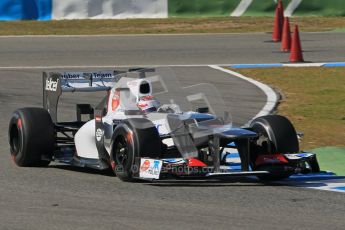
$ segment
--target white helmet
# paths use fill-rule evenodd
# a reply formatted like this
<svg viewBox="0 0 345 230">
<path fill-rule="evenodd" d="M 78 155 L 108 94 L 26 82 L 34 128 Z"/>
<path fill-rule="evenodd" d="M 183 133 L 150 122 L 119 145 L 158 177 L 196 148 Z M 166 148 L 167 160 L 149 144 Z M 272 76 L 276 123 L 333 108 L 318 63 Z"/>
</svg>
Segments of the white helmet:
<svg viewBox="0 0 345 230">
<path fill-rule="evenodd" d="M 160 104 L 161 103 L 152 96 L 142 96 L 144 97 L 140 97 L 138 102 L 137 105 L 142 111 L 146 113 L 151 112 L 156 112 Z"/>
</svg>

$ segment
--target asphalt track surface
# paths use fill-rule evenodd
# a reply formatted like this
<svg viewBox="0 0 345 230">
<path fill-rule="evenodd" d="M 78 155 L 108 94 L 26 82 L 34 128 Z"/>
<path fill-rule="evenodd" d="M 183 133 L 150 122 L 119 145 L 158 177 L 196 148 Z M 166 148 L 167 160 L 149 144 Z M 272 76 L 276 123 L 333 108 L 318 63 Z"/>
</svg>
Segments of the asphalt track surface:
<svg viewBox="0 0 345 230">
<path fill-rule="evenodd" d="M 202 64 L 206 65 L 215 64 L 258 63 L 288 62 L 288 54 L 280 52 L 280 43 L 272 43 L 270 34 L 257 33 L 259 34 L 242 34 L 168 35 L 157 35 L 105 36 L 101 37 L 97 36 L 85 37 L 71 36 L 63 39 L 59 36 L 55 37 L 26 37 L 22 38 L 10 37 L 0 37 L 1 47 L 0 66 L 63 66 L 67 65 L 71 66 L 120 65 L 189 65 Z M 334 61 L 345 61 L 345 33 L 301 33 L 301 39 L 305 61 L 315 62 Z"/>
<path fill-rule="evenodd" d="M 263 184 L 252 178 L 235 178 L 219 181 L 165 181 L 157 183 L 125 183 L 120 181 L 110 173 L 103 173 L 54 164 L 47 168 L 18 168 L 10 160 L 7 139 L 7 127 L 11 112 L 20 107 L 41 105 L 41 66 L 64 66 L 153 65 L 239 63 L 283 62 L 287 56 L 273 51 L 278 49 L 277 44 L 266 42 L 270 36 L 266 34 L 250 35 L 132 36 L 106 37 L 0 38 L 0 163 L 0 229 L 207 229 L 343 229 L 344 224 L 345 204 L 344 194 L 285 186 L 274 184 Z M 260 110 L 265 102 L 264 94 L 254 86 L 232 76 L 206 67 L 173 67 L 183 86 L 208 81 L 213 83 L 219 90 L 231 108 L 235 123 L 243 124 Z M 305 59 L 316 62 L 335 61 L 343 61 L 345 52 L 344 42 L 345 34 L 331 34 L 303 34 L 305 51 Z M 62 98 L 61 114 L 63 118 L 73 115 L 74 101 L 72 96 Z M 88 99 L 84 94 L 77 98 L 86 101 L 96 102 L 97 98 Z M 39 68 L 28 69 L 20 67 L 35 67 Z"/>
</svg>

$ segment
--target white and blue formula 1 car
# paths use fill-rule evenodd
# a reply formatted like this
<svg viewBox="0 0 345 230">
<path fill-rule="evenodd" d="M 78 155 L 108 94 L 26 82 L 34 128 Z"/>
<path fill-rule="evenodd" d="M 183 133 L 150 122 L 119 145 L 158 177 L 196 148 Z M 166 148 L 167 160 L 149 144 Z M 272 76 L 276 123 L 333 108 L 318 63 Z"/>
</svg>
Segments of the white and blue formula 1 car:
<svg viewBox="0 0 345 230">
<path fill-rule="evenodd" d="M 315 154 L 300 151 L 298 139 L 295 129 L 287 118 L 277 115 L 262 116 L 253 120 L 248 127 L 237 128 L 232 126 L 231 119 L 222 100 L 214 86 L 207 84 L 200 84 L 195 87 L 186 87 L 179 89 L 177 81 L 169 68 L 137 68 L 126 71 L 80 73 L 82 72 L 43 73 L 43 108 L 22 108 L 14 112 L 9 124 L 9 141 L 12 159 L 19 166 L 46 166 L 52 161 L 82 167 L 87 167 L 103 170 L 112 169 L 118 178 L 124 181 L 131 181 L 139 179 L 154 180 L 175 177 L 183 178 L 200 177 L 215 177 L 244 176 L 254 175 L 263 180 L 277 180 L 287 178 L 292 174 L 318 172 L 319 168 Z M 58 121 L 57 107 L 60 96 L 66 92 L 94 92 L 96 91 L 106 92 L 102 101 L 94 108 L 89 104 L 77 104 L 77 117 L 76 121 L 62 122 Z M 240 169 L 232 169 L 229 160 L 234 152 L 238 152 L 240 160 Z M 206 101 L 206 107 L 192 106 Z M 85 115 L 89 117 L 86 121 L 81 120 Z M 158 92 L 152 93 L 156 87 Z M 189 95 L 184 95 L 187 91 Z"/>
</svg>

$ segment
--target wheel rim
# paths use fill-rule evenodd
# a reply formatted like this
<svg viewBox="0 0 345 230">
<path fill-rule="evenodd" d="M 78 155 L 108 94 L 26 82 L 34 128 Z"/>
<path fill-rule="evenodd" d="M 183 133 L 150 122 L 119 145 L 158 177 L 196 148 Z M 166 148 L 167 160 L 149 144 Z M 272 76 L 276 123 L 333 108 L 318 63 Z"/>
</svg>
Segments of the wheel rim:
<svg viewBox="0 0 345 230">
<path fill-rule="evenodd" d="M 273 146 L 271 144 L 268 133 L 267 132 L 264 127 L 261 126 L 261 125 L 258 125 L 254 126 L 255 131 L 259 134 L 259 138 L 256 144 L 260 147 L 261 154 L 263 154 L 272 153 L 274 150 Z"/>
<path fill-rule="evenodd" d="M 21 148 L 21 138 L 20 131 L 16 125 L 13 125 L 11 128 L 10 135 L 10 139 L 11 153 L 12 155 L 16 156 Z"/>
<path fill-rule="evenodd" d="M 124 137 L 122 136 L 118 138 L 116 145 L 115 151 L 115 155 L 116 163 L 123 166 L 124 167 L 127 165 L 128 161 L 128 148 L 127 143 Z"/>
<path fill-rule="evenodd" d="M 257 157 L 261 155 L 268 154 L 272 153 L 272 149 L 267 131 L 265 129 L 261 124 L 255 124 L 253 127 L 254 131 L 259 134 L 259 138 L 255 141 L 256 150 L 255 154 L 254 152 L 251 152 L 251 160 L 252 158 L 251 167 L 255 170 L 260 170 L 260 167 L 257 167 L 256 162 Z"/>
</svg>

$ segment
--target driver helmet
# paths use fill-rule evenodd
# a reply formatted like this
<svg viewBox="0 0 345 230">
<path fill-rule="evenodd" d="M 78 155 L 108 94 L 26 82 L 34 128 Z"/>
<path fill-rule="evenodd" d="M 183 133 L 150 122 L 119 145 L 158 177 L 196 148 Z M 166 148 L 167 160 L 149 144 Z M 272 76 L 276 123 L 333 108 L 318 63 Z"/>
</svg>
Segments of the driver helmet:
<svg viewBox="0 0 345 230">
<path fill-rule="evenodd" d="M 160 104 L 161 103 L 152 96 L 144 96 L 139 98 L 137 105 L 141 111 L 146 112 L 144 113 L 153 112 L 157 111 L 158 108 Z"/>
</svg>

